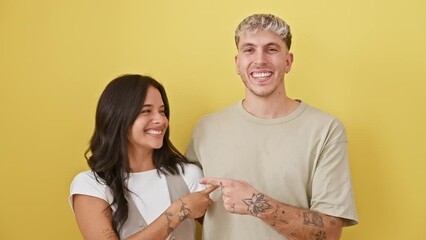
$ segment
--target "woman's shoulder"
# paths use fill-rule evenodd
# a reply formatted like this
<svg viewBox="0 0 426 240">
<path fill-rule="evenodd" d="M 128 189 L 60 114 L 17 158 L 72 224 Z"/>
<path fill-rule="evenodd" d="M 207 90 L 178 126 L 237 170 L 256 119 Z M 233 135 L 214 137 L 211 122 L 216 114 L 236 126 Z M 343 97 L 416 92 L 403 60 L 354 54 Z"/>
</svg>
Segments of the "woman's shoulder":
<svg viewBox="0 0 426 240">
<path fill-rule="evenodd" d="M 69 200 L 72 207 L 73 195 L 78 194 L 96 197 L 104 200 L 108 202 L 109 196 L 107 190 L 107 186 L 103 179 L 98 176 L 93 172 L 89 170 L 90 171 L 79 172 L 74 178 L 71 183 L 70 190 L 70 195 Z"/>
<path fill-rule="evenodd" d="M 104 180 L 98 176 L 93 172 L 89 170 L 90 171 L 87 171 L 81 172 L 76 175 L 71 183 L 70 190 L 71 195 L 76 194 L 94 195 L 98 196 L 100 195 L 104 196 L 105 194 L 105 190 L 107 186 Z"/>
<path fill-rule="evenodd" d="M 97 174 L 90 170 L 89 170 L 78 173 L 76 176 L 75 176 L 72 182 L 72 184 L 93 183 L 101 184 L 105 184 L 103 180 L 103 179 L 96 175 Z"/>
<path fill-rule="evenodd" d="M 205 188 L 203 185 L 199 184 L 199 179 L 203 178 L 204 176 L 202 171 L 200 167 L 194 164 L 190 163 L 185 163 L 181 165 L 183 166 L 181 167 L 183 168 L 179 167 L 180 173 L 182 177 L 186 183 L 191 193 L 192 192 L 199 191 L 204 189 Z"/>
<path fill-rule="evenodd" d="M 180 168 L 179 166 L 179 168 L 181 175 L 187 175 L 194 176 L 192 175 L 199 176 L 203 177 L 203 173 L 201 169 L 198 165 L 191 163 L 182 163 Z"/>
</svg>

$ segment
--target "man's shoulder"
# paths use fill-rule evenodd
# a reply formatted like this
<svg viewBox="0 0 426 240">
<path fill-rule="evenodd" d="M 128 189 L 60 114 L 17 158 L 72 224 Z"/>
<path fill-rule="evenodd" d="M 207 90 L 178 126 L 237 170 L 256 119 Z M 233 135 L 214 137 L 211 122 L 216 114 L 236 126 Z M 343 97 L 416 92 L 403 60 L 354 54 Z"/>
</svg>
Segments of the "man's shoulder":
<svg viewBox="0 0 426 240">
<path fill-rule="evenodd" d="M 306 121 L 304 122 L 306 123 L 310 126 L 316 126 L 319 128 L 335 129 L 339 129 L 344 132 L 345 127 L 341 120 L 339 118 L 332 114 L 327 111 L 312 106 L 305 103 L 306 107 L 304 112 L 304 116 L 303 116 Z"/>
<path fill-rule="evenodd" d="M 338 120 L 338 118 L 332 114 L 328 112 L 327 111 L 305 103 L 304 103 L 306 107 L 305 108 L 305 113 L 309 114 L 312 117 L 317 117 L 317 118 L 326 120 L 331 121 Z"/>
<path fill-rule="evenodd" d="M 203 124 L 215 122 L 220 121 L 218 120 L 222 121 L 232 115 L 233 115 L 236 110 L 241 103 L 239 102 L 232 104 L 225 107 L 219 110 L 208 114 L 203 116 L 199 121 L 199 124 Z"/>
</svg>

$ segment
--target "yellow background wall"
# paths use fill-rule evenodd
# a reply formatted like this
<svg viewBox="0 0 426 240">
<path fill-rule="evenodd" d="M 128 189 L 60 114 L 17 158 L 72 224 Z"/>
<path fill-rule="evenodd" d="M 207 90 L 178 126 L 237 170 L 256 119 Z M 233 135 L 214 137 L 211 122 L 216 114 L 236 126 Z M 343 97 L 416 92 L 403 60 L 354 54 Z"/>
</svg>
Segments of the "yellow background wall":
<svg viewBox="0 0 426 240">
<path fill-rule="evenodd" d="M 114 78 L 124 73 L 138 73 L 150 75 L 162 82 L 168 91 L 172 107 L 171 129 L 172 139 L 180 150 L 184 151 L 195 123 L 202 115 L 219 109 L 242 98 L 243 86 L 235 73 L 233 60 L 236 50 L 233 41 L 233 32 L 240 20 L 252 13 L 265 12 L 276 14 L 288 21 L 293 29 L 295 62 L 287 81 L 289 96 L 303 100 L 337 116 L 345 123 L 350 141 L 350 159 L 360 224 L 344 230 L 342 239 L 426 239 L 426 145 L 425 67 L 426 63 L 426 2 L 419 0 L 331 0 L 323 1 L 255 0 L 215 1 L 186 0 L 127 1 L 97 0 L 92 1 L 82 0 L 0 0 L 0 239 L 81 239 L 80 235 L 68 202 L 69 184 L 76 173 L 88 169 L 83 156 L 93 129 L 96 102 L 105 85 Z"/>
</svg>

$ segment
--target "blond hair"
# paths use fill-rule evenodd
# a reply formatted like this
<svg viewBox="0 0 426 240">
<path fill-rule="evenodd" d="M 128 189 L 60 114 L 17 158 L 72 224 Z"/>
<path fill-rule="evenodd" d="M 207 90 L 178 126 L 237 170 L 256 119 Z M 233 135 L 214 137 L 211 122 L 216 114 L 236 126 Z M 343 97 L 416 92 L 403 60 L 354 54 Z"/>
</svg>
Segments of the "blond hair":
<svg viewBox="0 0 426 240">
<path fill-rule="evenodd" d="M 240 38 L 243 33 L 250 32 L 256 32 L 259 30 L 266 30 L 275 33 L 280 36 L 288 48 L 289 50 L 291 46 L 291 42 L 292 34 L 291 36 L 290 26 L 284 21 L 278 17 L 271 14 L 254 14 L 246 18 L 240 23 L 236 29 L 235 34 L 235 41 L 237 49 Z"/>
</svg>

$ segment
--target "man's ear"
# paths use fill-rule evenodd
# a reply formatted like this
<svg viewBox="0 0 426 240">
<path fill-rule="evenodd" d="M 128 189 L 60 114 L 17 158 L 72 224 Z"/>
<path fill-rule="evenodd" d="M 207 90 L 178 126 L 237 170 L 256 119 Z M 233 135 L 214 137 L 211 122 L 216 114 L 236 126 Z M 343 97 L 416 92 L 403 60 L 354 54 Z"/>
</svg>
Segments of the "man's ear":
<svg viewBox="0 0 426 240">
<path fill-rule="evenodd" d="M 237 54 L 234 58 L 235 63 L 236 67 L 236 72 L 239 76 L 240 74 L 240 72 L 238 63 L 239 59 L 238 61 L 238 56 Z"/>
<path fill-rule="evenodd" d="M 290 72 L 292 64 L 294 60 L 294 57 L 292 53 L 290 52 L 289 52 L 286 57 L 286 66 L 285 71 L 286 73 Z"/>
</svg>

